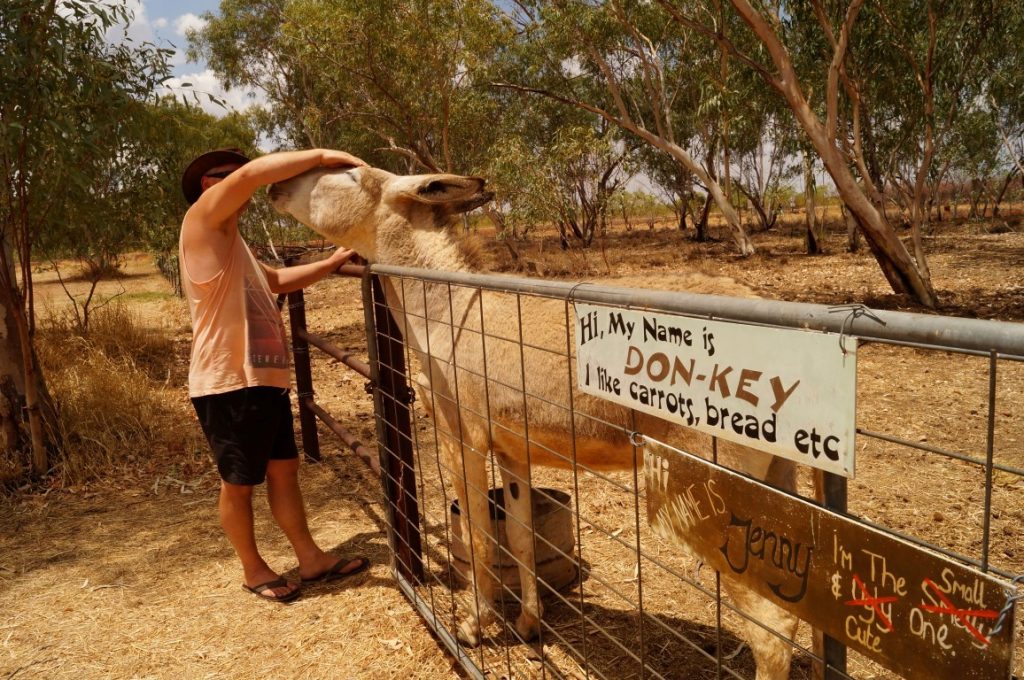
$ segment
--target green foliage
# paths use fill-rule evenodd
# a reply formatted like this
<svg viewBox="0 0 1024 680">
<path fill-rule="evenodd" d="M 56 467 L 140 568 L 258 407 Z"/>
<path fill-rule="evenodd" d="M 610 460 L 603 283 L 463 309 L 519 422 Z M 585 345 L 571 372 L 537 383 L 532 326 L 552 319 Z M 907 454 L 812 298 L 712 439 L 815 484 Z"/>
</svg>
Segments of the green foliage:
<svg viewBox="0 0 1024 680">
<path fill-rule="evenodd" d="M 132 19 L 124 3 L 83 0 L 8 0 L 0 5 L 0 183 L 0 299 L 17 332 L 4 338 L 2 377 L 23 392 L 28 416 L 28 434 L 6 444 L 9 452 L 30 440 L 33 472 L 42 476 L 48 469 L 47 445 L 59 428 L 35 356 L 32 257 L 40 251 L 67 247 L 94 255 L 93 271 L 107 270 L 134 205 L 124 199 L 138 164 L 144 162 L 145 152 L 133 157 L 133 141 L 141 109 L 167 75 L 169 51 L 147 43 L 107 42 L 107 35 L 117 24 L 126 24 Z"/>
<path fill-rule="evenodd" d="M 1020 3 L 965 0 L 954 2 L 916 1 L 899 3 L 865 3 L 852 32 L 845 70 L 860 96 L 860 122 L 864 156 L 873 180 L 894 186 L 911 184 L 922 165 L 936 183 L 941 180 L 946 168 L 963 164 L 959 172 L 969 174 L 999 153 L 999 144 L 992 125 L 985 126 L 981 119 L 992 116 L 991 94 L 997 93 L 1009 113 L 1020 98 L 1020 88 L 1013 95 L 1007 85 L 1020 85 L 1021 51 L 1007 48 L 1023 39 Z M 832 52 L 811 2 L 803 1 L 787 5 L 786 40 L 803 79 L 812 88 L 812 103 L 824 118 L 824 86 Z M 842 3 L 821 3 L 832 31 L 839 31 L 847 5 Z M 841 98 L 840 124 L 852 132 L 854 105 L 843 90 Z M 926 141 L 930 136 L 935 148 L 933 161 L 926 158 Z M 1011 116 L 1023 121 L 1019 107 Z"/>
<path fill-rule="evenodd" d="M 138 183 L 134 188 L 138 195 L 138 202 L 130 214 L 135 226 L 135 235 L 140 244 L 158 254 L 176 251 L 181 218 L 188 206 L 181 192 L 181 175 L 188 163 L 200 154 L 215 148 L 230 147 L 240 148 L 252 157 L 259 154 L 256 131 L 251 117 L 236 113 L 216 117 L 187 102 L 170 97 L 163 97 L 144 106 L 138 140 Z"/>
<path fill-rule="evenodd" d="M 124 4 L 62 0 L 59 7 L 30 0 L 10 0 L 0 10 L 0 43 L 4 52 L 0 64 L 0 82 L 11 85 L 0 89 L 0 134 L 3 138 L 3 176 L 9 191 L 0 192 L 0 221 L 8 237 L 27 239 L 18 255 L 27 256 L 35 245 L 45 254 L 91 255 L 101 262 L 113 259 L 118 243 L 131 237 L 133 216 L 144 206 L 136 189 L 149 152 L 139 141 L 146 124 L 145 105 L 167 74 L 168 51 L 150 44 L 108 43 L 105 35 L 117 22 L 127 23 L 131 18 Z M 18 224 L 17 212 L 24 210 L 28 218 Z"/>
<path fill-rule="evenodd" d="M 609 213 L 614 217 L 629 220 L 649 218 L 662 218 L 672 215 L 674 209 L 650 193 L 639 191 L 618 191 L 609 200 Z"/>
<path fill-rule="evenodd" d="M 208 26 L 193 38 L 193 53 L 204 55 L 228 83 L 264 88 L 273 107 L 260 121 L 266 131 L 302 146 L 333 146 L 351 151 L 380 166 L 402 172 L 436 170 L 470 173 L 479 169 L 500 125 L 501 112 L 479 83 L 478 73 L 504 41 L 507 28 L 490 3 L 476 0 L 453 3 L 440 1 L 371 3 L 359 0 L 224 0 L 219 16 L 207 15 Z"/>
</svg>

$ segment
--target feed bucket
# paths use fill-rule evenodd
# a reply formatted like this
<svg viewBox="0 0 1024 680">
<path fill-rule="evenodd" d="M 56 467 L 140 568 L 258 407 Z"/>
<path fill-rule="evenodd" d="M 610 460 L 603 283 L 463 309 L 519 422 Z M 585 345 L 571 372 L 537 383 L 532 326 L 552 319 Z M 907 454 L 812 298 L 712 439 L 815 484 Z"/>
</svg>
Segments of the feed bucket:
<svg viewBox="0 0 1024 680">
<path fill-rule="evenodd" d="M 539 588 L 541 593 L 548 589 L 559 590 L 575 581 L 578 572 L 573 551 L 575 543 L 570 505 L 571 497 L 568 493 L 554 489 L 532 489 L 531 495 L 535 532 L 536 567 Z M 497 521 L 497 538 L 504 551 L 491 551 L 491 572 L 500 576 L 503 586 L 515 593 L 521 593 L 520 572 L 517 562 L 507 551 L 506 520 L 504 508 L 504 488 L 489 490 L 491 521 Z M 461 584 L 468 584 L 471 570 L 468 543 L 464 538 L 464 529 L 457 499 L 449 506 L 452 531 L 451 555 L 454 568 Z"/>
</svg>

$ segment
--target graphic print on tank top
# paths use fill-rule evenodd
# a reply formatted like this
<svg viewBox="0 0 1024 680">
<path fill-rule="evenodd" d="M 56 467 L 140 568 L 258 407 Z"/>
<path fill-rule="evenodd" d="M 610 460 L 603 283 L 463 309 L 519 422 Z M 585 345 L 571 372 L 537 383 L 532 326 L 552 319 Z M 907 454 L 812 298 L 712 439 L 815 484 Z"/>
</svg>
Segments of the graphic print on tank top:
<svg viewBox="0 0 1024 680">
<path fill-rule="evenodd" d="M 245 276 L 245 299 L 248 334 L 248 363 L 255 368 L 288 368 L 289 361 L 281 315 L 272 297 L 268 295 L 263 287 L 249 275 Z"/>
</svg>

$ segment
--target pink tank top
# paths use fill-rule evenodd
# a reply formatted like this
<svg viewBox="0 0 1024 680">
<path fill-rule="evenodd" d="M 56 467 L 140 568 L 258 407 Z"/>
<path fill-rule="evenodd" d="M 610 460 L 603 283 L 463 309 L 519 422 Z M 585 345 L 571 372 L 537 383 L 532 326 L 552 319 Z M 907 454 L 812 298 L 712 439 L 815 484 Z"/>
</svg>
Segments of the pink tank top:
<svg viewBox="0 0 1024 680">
<path fill-rule="evenodd" d="M 221 272 L 205 282 L 195 282 L 188 272 L 179 239 L 179 259 L 181 263 L 183 290 L 188 299 L 193 329 L 193 339 L 189 375 L 189 396 L 196 397 L 221 393 L 253 386 L 290 387 L 289 355 L 282 318 L 263 271 L 243 239 L 236 232 L 226 264 Z"/>
</svg>

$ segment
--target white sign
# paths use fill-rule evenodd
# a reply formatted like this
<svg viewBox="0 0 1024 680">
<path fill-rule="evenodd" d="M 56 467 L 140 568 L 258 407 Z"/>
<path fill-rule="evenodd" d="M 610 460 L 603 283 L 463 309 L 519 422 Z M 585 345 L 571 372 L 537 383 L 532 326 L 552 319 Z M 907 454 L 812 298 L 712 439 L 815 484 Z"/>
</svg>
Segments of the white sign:
<svg viewBox="0 0 1024 680">
<path fill-rule="evenodd" d="M 854 472 L 856 376 L 856 342 L 847 337 L 843 354 L 837 334 L 772 328 L 576 303 L 576 340 L 578 385 L 585 392 L 725 439 L 851 478 Z"/>
</svg>

